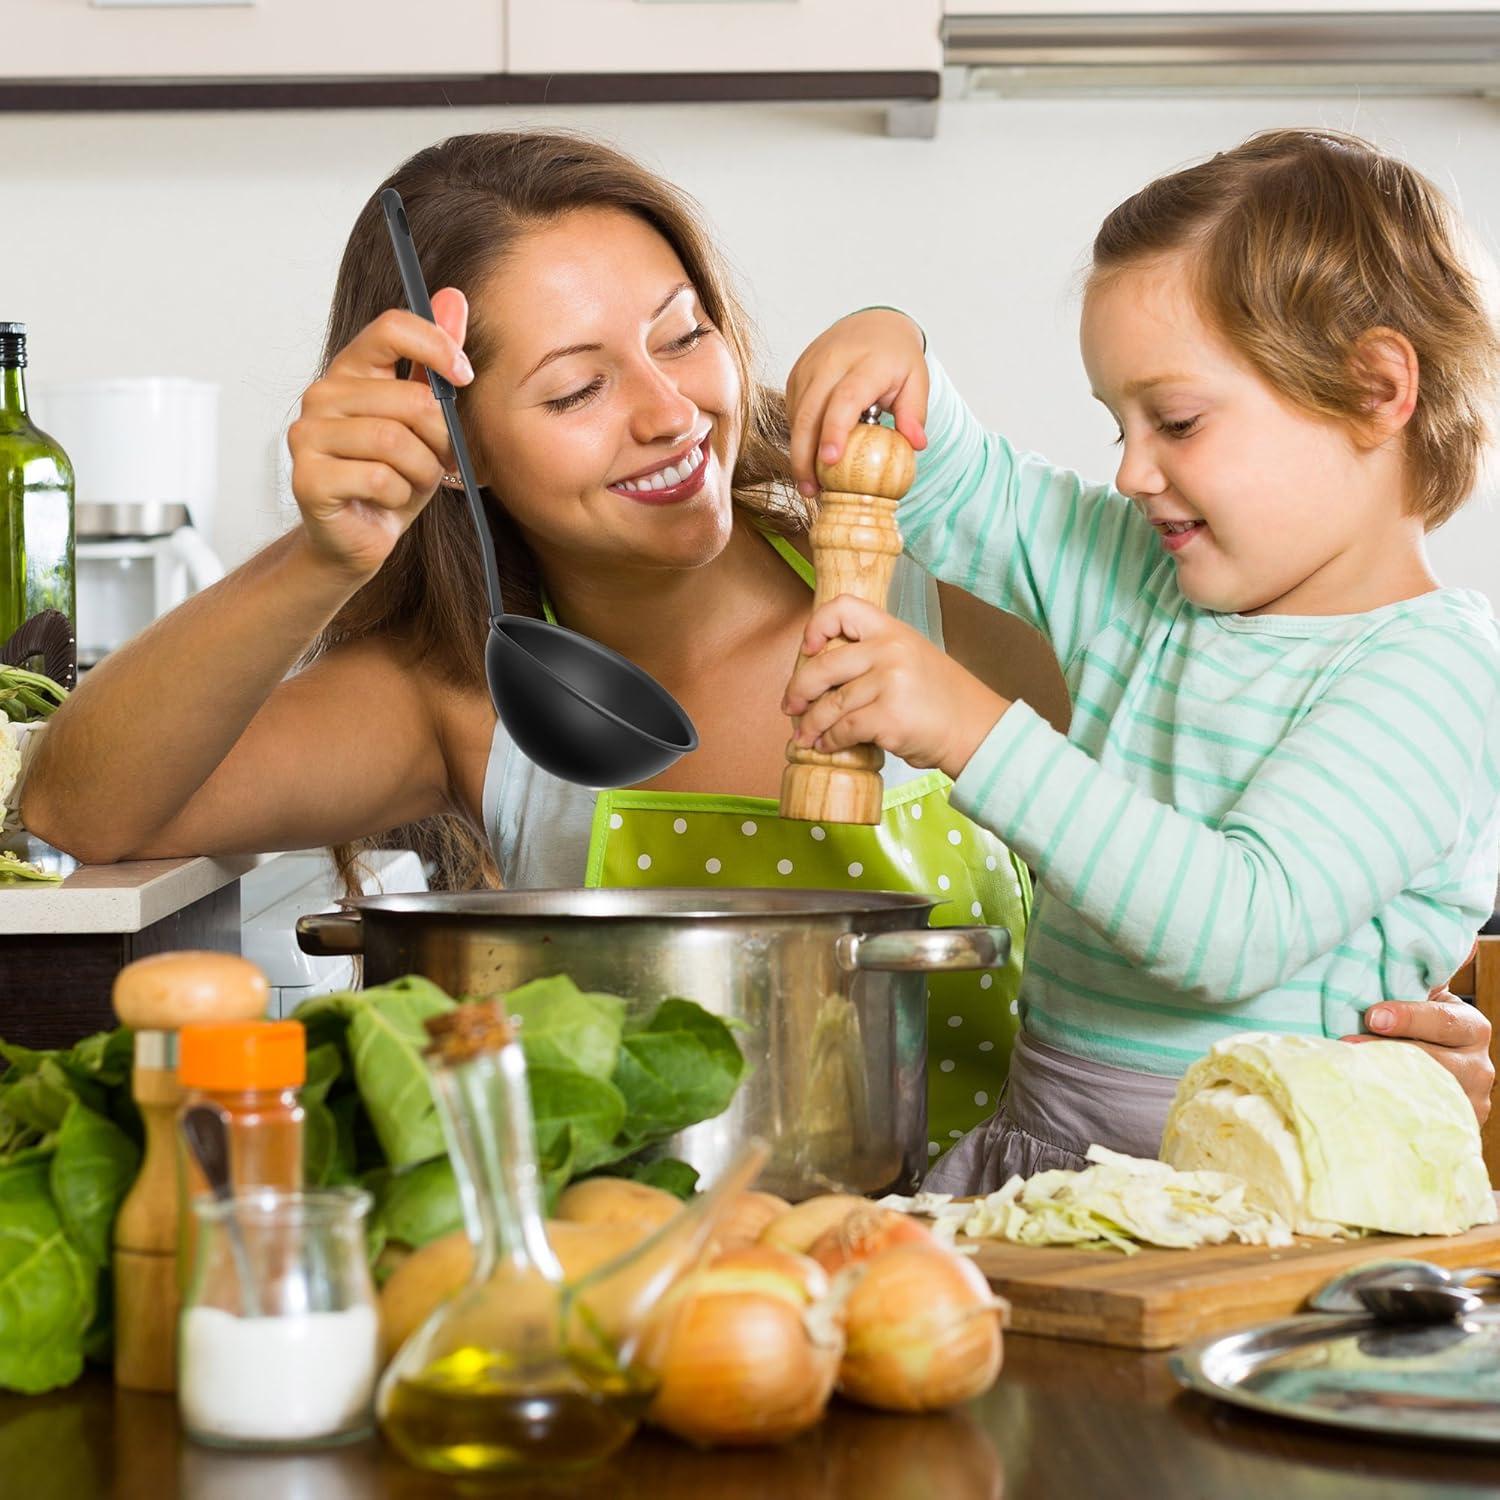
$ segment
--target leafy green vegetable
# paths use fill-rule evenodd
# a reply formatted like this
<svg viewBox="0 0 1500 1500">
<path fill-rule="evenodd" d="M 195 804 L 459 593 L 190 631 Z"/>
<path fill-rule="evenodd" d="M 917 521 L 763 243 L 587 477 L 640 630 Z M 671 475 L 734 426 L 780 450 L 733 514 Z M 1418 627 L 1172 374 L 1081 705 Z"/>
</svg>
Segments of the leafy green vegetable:
<svg viewBox="0 0 1500 1500">
<path fill-rule="evenodd" d="M 29 1395 L 71 1383 L 82 1372 L 84 1336 L 94 1318 L 97 1270 L 70 1242 L 49 1190 L 49 1162 L 34 1158 L 0 1168 L 0 1385 Z"/>
<path fill-rule="evenodd" d="M 554 1066 L 608 1081 L 615 1063 L 625 1022 L 625 1003 L 615 995 L 581 992 L 567 975 L 538 978 L 506 994 L 505 1001 L 507 1012 L 518 1025 L 518 1032 L 530 1067 Z"/>
<path fill-rule="evenodd" d="M 698 1171 L 687 1163 L 675 1158 L 663 1157 L 645 1162 L 632 1162 L 623 1164 L 619 1175 L 659 1188 L 685 1200 L 692 1196 L 699 1179 Z"/>
<path fill-rule="evenodd" d="M 327 1092 L 344 1069 L 338 1046 L 331 1041 L 311 1049 L 307 1055 L 306 1078 L 298 1097 L 304 1108 L 304 1179 L 311 1186 L 320 1186 L 347 1179 L 352 1172 L 352 1149 L 346 1150 L 340 1131 L 338 1119 L 326 1101 Z"/>
<path fill-rule="evenodd" d="M 420 1246 L 462 1227 L 463 1215 L 451 1161 L 445 1156 L 402 1171 L 386 1174 L 377 1185 L 378 1213 L 387 1239 L 407 1245 Z"/>
<path fill-rule="evenodd" d="M 49 1182 L 54 1203 L 70 1241 L 98 1267 L 108 1264 L 110 1253 L 110 1235 L 116 1211 L 133 1182 L 139 1166 L 141 1151 L 117 1126 L 74 1099 L 62 1124 L 49 1170 Z"/>
<path fill-rule="evenodd" d="M 582 990 L 566 975 L 529 981 L 504 997 L 527 1059 L 540 1168 L 550 1202 L 570 1180 L 597 1170 L 637 1176 L 686 1195 L 696 1176 L 685 1163 L 631 1161 L 635 1154 L 726 1108 L 743 1070 L 743 1059 L 726 1025 L 689 1000 L 669 999 L 648 1016 L 631 1023 L 623 998 Z M 372 1259 L 388 1244 L 416 1248 L 462 1223 L 460 1205 L 422 1055 L 428 1040 L 422 1022 L 456 1003 L 426 980 L 410 977 L 369 990 L 317 997 L 297 1009 L 296 1018 L 307 1027 L 309 1047 L 307 1170 L 310 1181 L 325 1172 L 362 1181 L 377 1197 L 368 1235 Z M 325 1114 L 338 1125 L 333 1138 Z"/>
<path fill-rule="evenodd" d="M 455 1002 L 428 981 L 412 976 L 380 988 L 377 1002 L 360 1005 L 353 1012 L 348 1031 L 348 1046 L 359 1091 L 387 1161 L 394 1168 L 429 1160 L 445 1150 L 442 1130 L 421 1053 L 428 1039 L 422 1024 L 427 1018 L 453 1008 Z"/>
<path fill-rule="evenodd" d="M 626 1103 L 619 1090 L 606 1081 L 562 1067 L 540 1066 L 528 1068 L 533 1112 L 538 1138 L 538 1149 L 544 1160 L 550 1156 L 548 1146 L 543 1144 L 559 1127 L 566 1126 L 571 1134 L 571 1175 L 580 1175 L 623 1154 L 614 1144 L 626 1120 Z"/>
</svg>

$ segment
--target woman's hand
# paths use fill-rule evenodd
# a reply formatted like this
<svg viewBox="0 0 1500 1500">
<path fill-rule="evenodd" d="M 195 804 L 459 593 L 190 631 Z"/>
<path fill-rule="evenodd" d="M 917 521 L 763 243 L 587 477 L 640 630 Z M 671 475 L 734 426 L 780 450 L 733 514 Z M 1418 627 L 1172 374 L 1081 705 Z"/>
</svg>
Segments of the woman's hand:
<svg viewBox="0 0 1500 1500">
<path fill-rule="evenodd" d="M 442 476 L 454 463 L 442 411 L 425 380 L 426 366 L 442 372 L 457 385 L 469 384 L 474 375 L 462 348 L 467 319 L 467 302 L 454 288 L 444 288 L 432 298 L 437 325 L 406 310 L 390 309 L 371 322 L 334 358 L 324 376 L 309 388 L 287 438 L 293 459 L 292 486 L 312 551 L 341 574 L 361 582 L 374 575 L 436 490 Z M 398 380 L 396 366 L 401 359 L 412 361 L 411 379 Z"/>
<path fill-rule="evenodd" d="M 1488 1119 L 1495 1072 L 1489 1053 L 1491 1024 L 1476 1007 L 1469 1005 L 1443 988 L 1435 989 L 1425 1002 L 1384 1001 L 1366 1011 L 1364 1020 L 1373 1033 L 1342 1038 L 1357 1045 L 1396 1038 L 1421 1048 L 1454 1075 L 1469 1099 L 1481 1125 Z"/>
<path fill-rule="evenodd" d="M 924 423 L 929 389 L 922 330 L 904 314 L 888 309 L 870 309 L 843 318 L 814 340 L 796 362 L 787 379 L 786 394 L 791 436 L 790 453 L 793 475 L 803 495 L 818 493 L 814 461 L 835 462 L 862 413 L 874 404 L 894 414 L 896 428 L 917 450 L 926 447 Z"/>
<path fill-rule="evenodd" d="M 799 720 L 795 743 L 827 752 L 869 742 L 919 768 L 938 767 L 955 780 L 1009 704 L 918 632 L 859 598 L 844 594 L 813 612 L 801 648 L 806 659 L 795 671 L 782 702 L 782 711 Z M 823 648 L 838 637 L 848 642 L 831 651 Z"/>
</svg>

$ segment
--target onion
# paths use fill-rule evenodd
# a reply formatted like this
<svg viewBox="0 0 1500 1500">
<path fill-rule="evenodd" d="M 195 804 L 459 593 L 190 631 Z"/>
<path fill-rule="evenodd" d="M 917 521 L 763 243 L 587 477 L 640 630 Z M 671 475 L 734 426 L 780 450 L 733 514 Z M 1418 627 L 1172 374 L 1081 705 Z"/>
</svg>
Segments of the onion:
<svg viewBox="0 0 1500 1500">
<path fill-rule="evenodd" d="M 810 1247 L 820 1236 L 854 1211 L 870 1206 L 867 1199 L 847 1194 L 831 1194 L 808 1199 L 771 1221 L 760 1237 L 760 1244 L 805 1255 Z"/>
<path fill-rule="evenodd" d="M 843 1305 L 847 1347 L 837 1382 L 842 1395 L 887 1411 L 926 1411 L 952 1406 L 983 1393 L 994 1383 L 1001 1366 L 1005 1302 L 993 1296 L 983 1276 L 971 1262 L 940 1247 L 904 1245 L 848 1267 L 839 1276 L 834 1295 L 847 1294 Z"/>
<path fill-rule="evenodd" d="M 729 1251 L 676 1284 L 650 1316 L 637 1360 L 659 1382 L 646 1420 L 698 1445 L 763 1445 L 784 1442 L 814 1425 L 820 1418 L 833 1389 L 843 1345 L 836 1323 L 815 1316 L 829 1288 L 826 1276 L 816 1264 L 788 1252 L 758 1246 Z"/>
<path fill-rule="evenodd" d="M 714 1233 L 711 1243 L 719 1252 L 755 1245 L 769 1224 L 789 1211 L 791 1205 L 775 1195 L 757 1191 L 747 1191 L 739 1194 L 730 1202 Z"/>
<path fill-rule="evenodd" d="M 864 1261 L 901 1244 L 937 1245 L 934 1237 L 926 1227 L 903 1213 L 868 1205 L 850 1213 L 816 1239 L 807 1253 L 832 1276 L 849 1264 Z"/>
</svg>

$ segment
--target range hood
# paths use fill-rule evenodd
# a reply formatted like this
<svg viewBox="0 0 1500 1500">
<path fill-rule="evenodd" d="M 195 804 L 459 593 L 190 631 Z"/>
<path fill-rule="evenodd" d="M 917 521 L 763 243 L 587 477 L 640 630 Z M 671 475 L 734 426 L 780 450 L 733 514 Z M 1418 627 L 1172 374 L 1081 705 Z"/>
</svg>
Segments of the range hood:
<svg viewBox="0 0 1500 1500">
<path fill-rule="evenodd" d="M 1251 9 L 1219 13 L 1114 10 L 1092 14 L 1023 13 L 966 1 L 951 7 L 943 27 L 947 95 L 1014 95 L 1044 93 L 1295 93 L 1356 91 L 1366 93 L 1500 94 L 1500 8 L 1322 11 L 1313 6 L 1291 10 Z"/>
</svg>

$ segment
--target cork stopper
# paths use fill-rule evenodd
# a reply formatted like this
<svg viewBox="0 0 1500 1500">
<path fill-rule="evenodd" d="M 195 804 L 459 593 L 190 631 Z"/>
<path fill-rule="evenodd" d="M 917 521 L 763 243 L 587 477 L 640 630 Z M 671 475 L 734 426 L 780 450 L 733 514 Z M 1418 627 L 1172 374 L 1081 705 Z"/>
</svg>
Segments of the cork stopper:
<svg viewBox="0 0 1500 1500">
<path fill-rule="evenodd" d="M 453 1066 L 501 1049 L 513 1040 L 514 1033 L 502 1000 L 461 1003 L 452 1010 L 426 1019 L 423 1025 L 432 1041 L 423 1054 L 447 1066 Z"/>
<path fill-rule="evenodd" d="M 179 1031 L 184 1024 L 257 1020 L 265 1016 L 270 998 L 267 980 L 258 967 L 241 956 L 219 952 L 190 950 L 149 956 L 126 965 L 115 978 L 112 995 L 113 1007 L 122 1024 L 136 1031 Z"/>
</svg>

